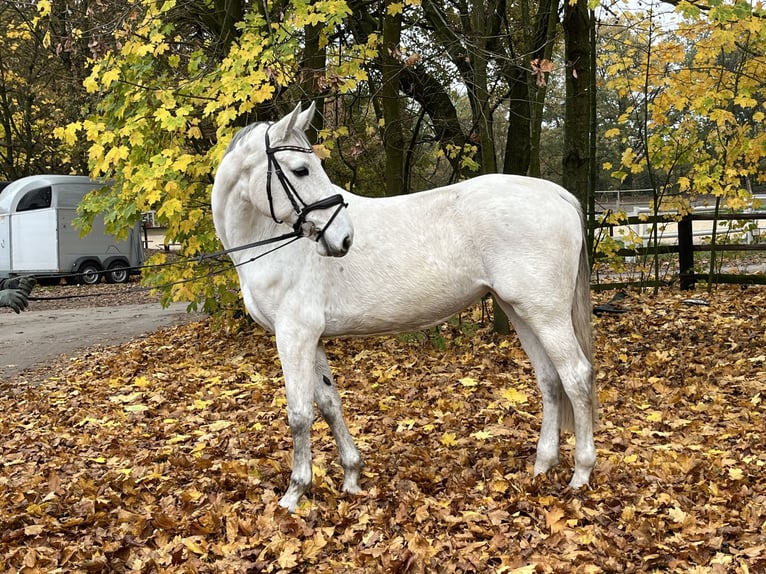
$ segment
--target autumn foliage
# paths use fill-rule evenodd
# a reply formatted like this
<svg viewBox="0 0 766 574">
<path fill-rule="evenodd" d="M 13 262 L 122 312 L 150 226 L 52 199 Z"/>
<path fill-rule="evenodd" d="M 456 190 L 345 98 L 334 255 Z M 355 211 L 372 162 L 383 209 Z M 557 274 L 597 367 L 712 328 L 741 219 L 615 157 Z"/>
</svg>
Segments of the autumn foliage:
<svg viewBox="0 0 766 574">
<path fill-rule="evenodd" d="M 5 407 L 0 414 L 0 571 L 7 572 L 675 572 L 763 572 L 766 567 L 766 458 L 764 450 L 766 290 L 729 288 L 705 296 L 709 305 L 685 303 L 686 295 L 630 296 L 620 304 L 628 313 L 595 318 L 602 420 L 596 434 L 599 459 L 590 490 L 572 491 L 565 487 L 572 467 L 570 442 L 561 466 L 545 477 L 530 477 L 540 417 L 540 403 L 528 362 L 514 339 L 498 337 L 480 323 L 480 308 L 437 330 L 410 336 L 332 341 L 327 348 L 344 398 L 348 422 L 367 461 L 359 497 L 339 493 L 342 474 L 327 426 L 317 421 L 314 434 L 314 489 L 293 516 L 276 506 L 289 481 L 291 447 L 280 368 L 272 337 L 249 326 L 223 327 L 204 322 L 162 331 L 124 346 L 95 350 L 65 363 L 58 376 L 1 383 Z"/>
</svg>

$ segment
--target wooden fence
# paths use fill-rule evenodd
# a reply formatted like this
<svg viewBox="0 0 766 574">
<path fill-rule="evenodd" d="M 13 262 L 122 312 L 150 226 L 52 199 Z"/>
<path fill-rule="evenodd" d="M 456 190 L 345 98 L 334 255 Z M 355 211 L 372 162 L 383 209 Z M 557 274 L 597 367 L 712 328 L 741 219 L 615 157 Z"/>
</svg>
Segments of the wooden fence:
<svg viewBox="0 0 766 574">
<path fill-rule="evenodd" d="M 680 220 L 668 215 L 650 216 L 631 216 L 619 225 L 600 223 L 595 224 L 595 229 L 606 229 L 613 233 L 615 227 L 632 226 L 658 223 L 659 225 L 676 223 L 678 228 L 678 244 L 653 244 L 635 249 L 621 249 L 616 254 L 623 257 L 636 256 L 651 256 L 655 254 L 678 254 L 680 289 L 692 290 L 698 280 L 735 284 L 766 284 L 766 273 L 750 274 L 714 273 L 694 273 L 694 254 L 698 252 L 709 252 L 713 250 L 717 253 L 724 252 L 766 252 L 766 237 L 761 237 L 758 232 L 751 234 L 752 242 L 746 243 L 695 243 L 694 238 L 693 225 L 695 221 L 740 222 L 755 222 L 766 221 L 766 212 L 713 214 L 709 212 L 700 212 L 687 215 Z M 593 287 L 599 289 L 606 289 L 631 284 L 622 282 L 600 284 Z M 726 230 L 718 230 L 717 239 L 726 238 Z M 761 225 L 756 224 L 759 230 Z M 706 235 L 712 236 L 712 232 Z"/>
</svg>

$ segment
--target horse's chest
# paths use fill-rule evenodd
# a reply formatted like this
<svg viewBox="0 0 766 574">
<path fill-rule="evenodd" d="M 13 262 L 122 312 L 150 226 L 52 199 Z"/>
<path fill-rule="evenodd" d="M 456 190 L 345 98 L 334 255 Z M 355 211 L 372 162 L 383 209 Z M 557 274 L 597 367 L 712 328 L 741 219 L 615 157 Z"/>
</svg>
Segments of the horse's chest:
<svg viewBox="0 0 766 574">
<path fill-rule="evenodd" d="M 249 283 L 246 284 L 242 283 L 242 293 L 245 306 L 249 314 L 256 323 L 268 330 L 273 332 L 275 323 L 276 310 L 280 302 L 273 297 L 273 289 L 268 289 L 263 285 Z"/>
</svg>

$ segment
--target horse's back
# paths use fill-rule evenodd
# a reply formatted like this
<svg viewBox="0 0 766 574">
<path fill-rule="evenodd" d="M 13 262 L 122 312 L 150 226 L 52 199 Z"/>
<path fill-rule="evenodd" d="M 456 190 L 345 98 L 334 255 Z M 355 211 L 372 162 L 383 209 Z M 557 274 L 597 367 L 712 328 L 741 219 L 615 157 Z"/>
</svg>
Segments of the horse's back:
<svg viewBox="0 0 766 574">
<path fill-rule="evenodd" d="M 444 320 L 488 291 L 504 291 L 512 300 L 523 291 L 538 290 L 542 282 L 553 281 L 562 273 L 568 278 L 576 272 L 575 243 L 581 240 L 579 211 L 567 198 L 564 190 L 552 183 L 518 176 L 490 175 L 411 195 L 379 199 L 348 195 L 349 211 L 355 227 L 355 245 L 343 259 L 326 261 L 325 290 L 334 295 L 328 300 L 327 320 L 328 334 L 366 334 L 417 329 Z M 575 264 L 572 274 L 567 269 L 571 261 Z"/>
</svg>

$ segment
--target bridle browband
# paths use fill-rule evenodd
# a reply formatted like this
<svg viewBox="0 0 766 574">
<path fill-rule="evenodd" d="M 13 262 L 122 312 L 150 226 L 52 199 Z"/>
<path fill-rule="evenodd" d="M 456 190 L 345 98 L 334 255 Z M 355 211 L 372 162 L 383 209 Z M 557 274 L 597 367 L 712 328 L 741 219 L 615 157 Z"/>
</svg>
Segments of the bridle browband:
<svg viewBox="0 0 766 574">
<path fill-rule="evenodd" d="M 277 152 L 290 151 L 313 154 L 314 148 L 289 145 L 271 147 L 269 131 L 274 124 L 268 124 L 265 135 L 265 144 L 268 161 L 266 190 L 271 216 L 274 222 L 280 224 L 284 222 L 277 218 L 274 210 L 274 206 L 271 183 L 273 174 L 275 173 L 281 185 L 297 216 L 297 220 L 293 226 L 293 232 L 304 235 L 311 235 L 311 233 L 304 234 L 304 224 L 306 224 L 306 216 L 313 211 L 337 207 L 325 225 L 314 235 L 315 242 L 321 240 L 325 231 L 338 215 L 341 209 L 347 206 L 341 194 L 336 194 L 309 204 L 303 200 L 282 169 L 275 155 Z"/>
</svg>

